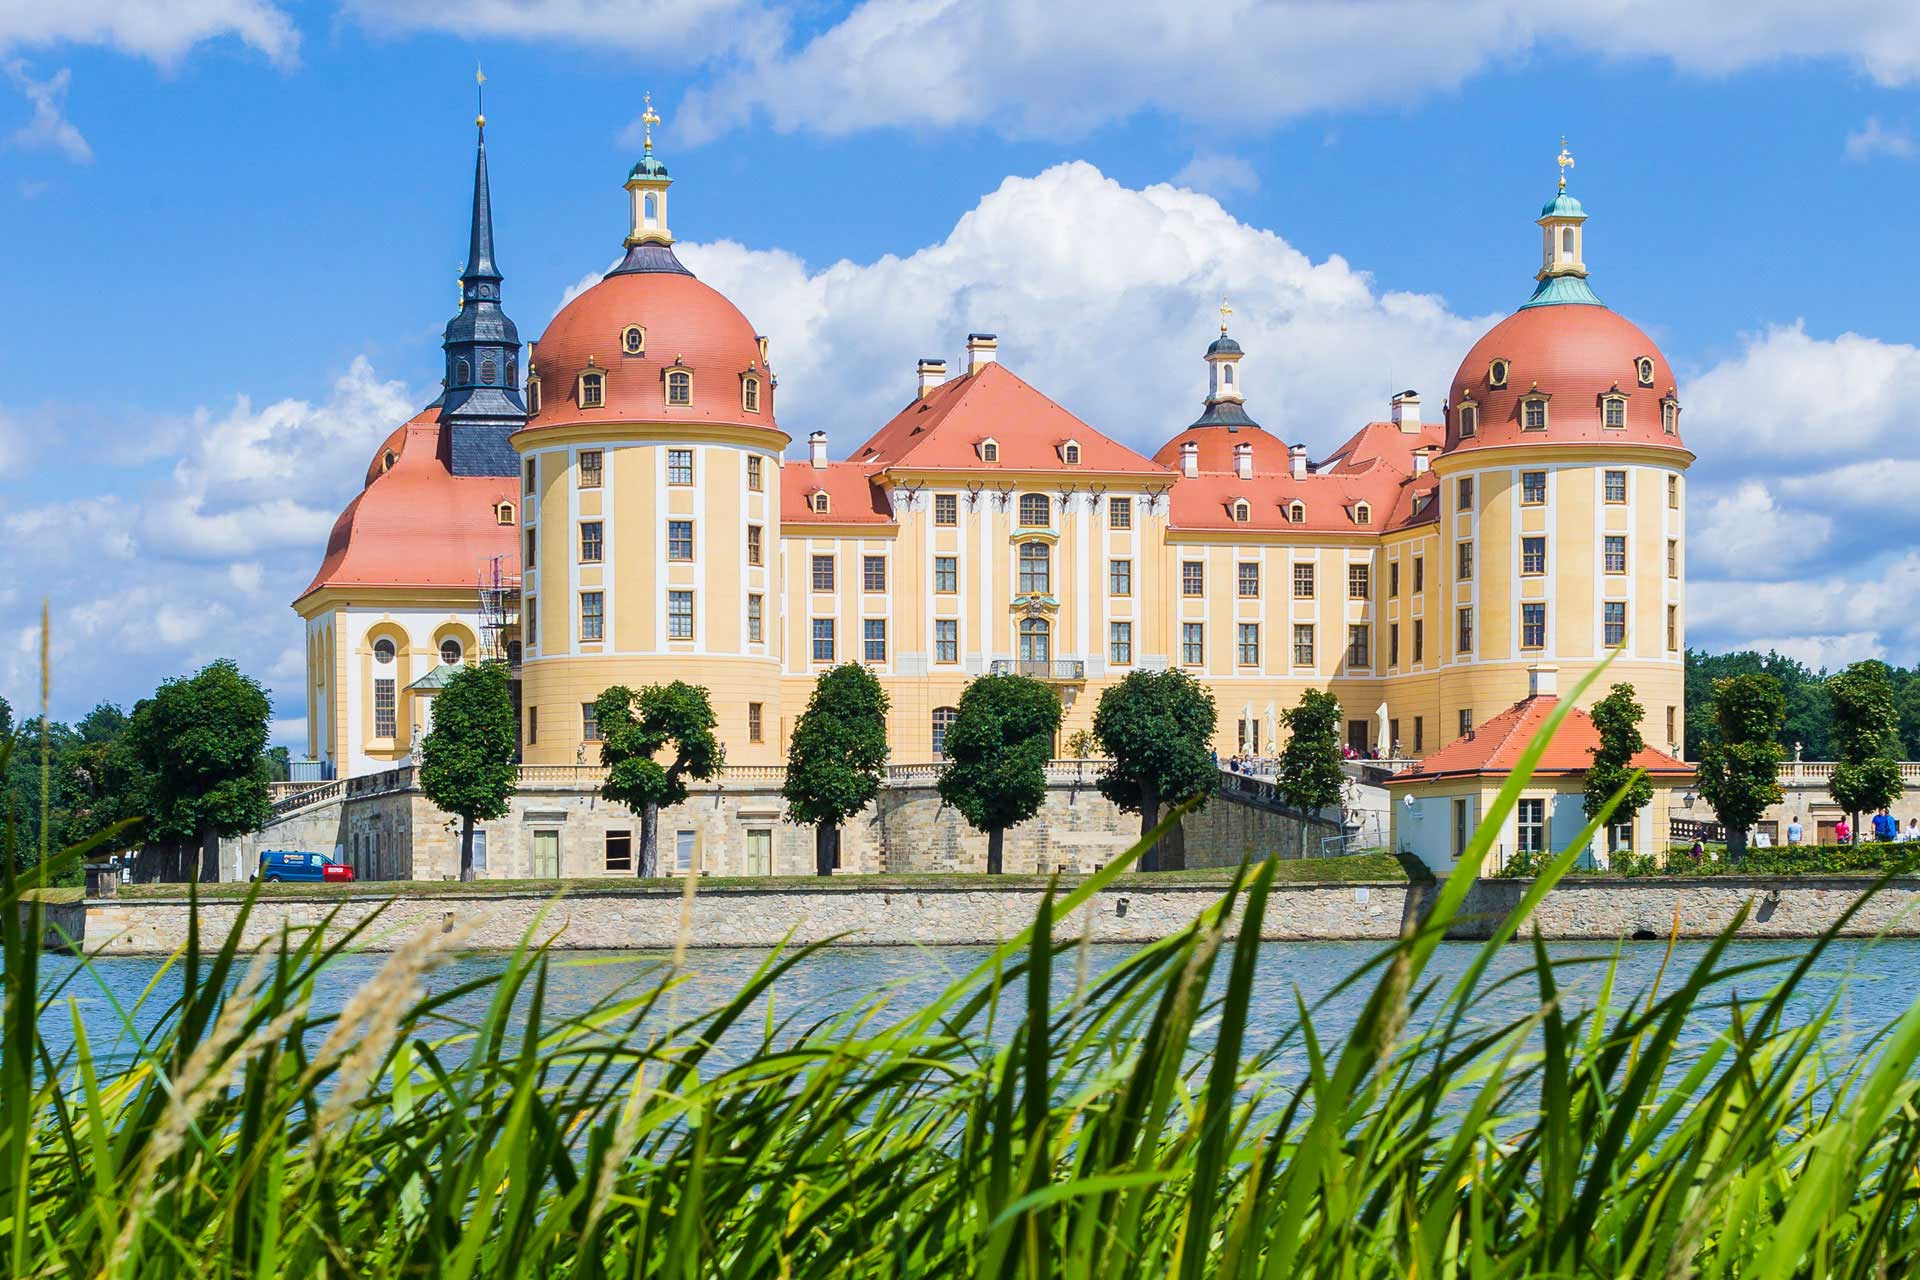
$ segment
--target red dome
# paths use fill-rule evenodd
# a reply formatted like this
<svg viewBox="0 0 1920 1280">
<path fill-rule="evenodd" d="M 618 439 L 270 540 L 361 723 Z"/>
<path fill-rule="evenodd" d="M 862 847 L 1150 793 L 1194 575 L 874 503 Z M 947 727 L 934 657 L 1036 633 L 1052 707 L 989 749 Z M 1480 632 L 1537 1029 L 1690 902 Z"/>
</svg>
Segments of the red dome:
<svg viewBox="0 0 1920 1280">
<path fill-rule="evenodd" d="M 1448 389 L 1447 452 L 1525 443 L 1608 444 L 1621 442 L 1682 449 L 1679 435 L 1663 429 L 1663 401 L 1677 394 L 1674 374 L 1664 356 L 1636 325 L 1602 305 L 1576 304 L 1526 307 L 1494 326 L 1467 354 Z M 1533 391 L 1548 396 L 1546 430 L 1524 430 L 1522 402 Z M 1602 397 L 1617 393 L 1627 399 L 1624 428 L 1604 427 Z M 1470 400 L 1477 408 L 1477 432 L 1464 440 L 1460 435 L 1461 407 Z M 1491 376 L 1495 360 L 1507 362 L 1505 387 L 1495 387 Z M 1642 377 L 1641 361 L 1651 362 L 1650 377 Z"/>
<path fill-rule="evenodd" d="M 529 428 L 632 421 L 732 424 L 775 429 L 772 380 L 752 324 L 725 296 L 690 275 L 658 271 L 611 275 L 566 304 L 531 348 L 530 360 L 541 387 L 540 411 L 530 419 Z M 582 409 L 577 400 L 578 379 L 590 366 L 605 373 L 603 405 Z M 692 373 L 690 405 L 668 405 L 666 373 L 678 367 Z M 643 351 L 628 355 L 624 334 L 633 325 L 644 331 Z M 749 375 L 758 381 L 758 410 L 745 408 L 745 382 Z"/>
<path fill-rule="evenodd" d="M 1197 464 L 1201 473 L 1232 472 L 1235 468 L 1235 447 L 1243 443 L 1252 445 L 1253 472 L 1257 475 L 1287 474 L 1291 466 L 1289 444 L 1256 425 L 1232 427 L 1210 425 L 1189 427 L 1162 445 L 1153 455 L 1153 461 L 1176 470 L 1180 469 L 1182 445 L 1191 442 L 1198 444 Z"/>
</svg>

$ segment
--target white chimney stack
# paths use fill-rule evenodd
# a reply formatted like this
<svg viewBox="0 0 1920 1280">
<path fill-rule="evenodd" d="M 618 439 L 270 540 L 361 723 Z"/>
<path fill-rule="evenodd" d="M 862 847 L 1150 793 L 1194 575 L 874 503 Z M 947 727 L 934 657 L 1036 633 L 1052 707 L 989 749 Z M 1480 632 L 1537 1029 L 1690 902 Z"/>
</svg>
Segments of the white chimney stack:
<svg viewBox="0 0 1920 1280">
<path fill-rule="evenodd" d="M 1412 456 L 1413 476 L 1418 477 L 1427 474 L 1430 467 L 1430 455 L 1428 449 L 1424 447 L 1414 451 Z"/>
<path fill-rule="evenodd" d="M 1194 440 L 1182 443 L 1180 451 L 1180 468 L 1182 476 L 1193 477 L 1199 474 L 1198 458 L 1198 444 Z"/>
<path fill-rule="evenodd" d="M 1293 479 L 1298 480 L 1306 478 L 1309 473 L 1307 458 L 1307 446 L 1303 443 L 1297 443 L 1289 447 L 1290 473 Z"/>
<path fill-rule="evenodd" d="M 828 465 L 827 434 L 823 431 L 816 430 L 809 435 L 808 441 L 810 465 L 815 469 L 826 469 Z"/>
<path fill-rule="evenodd" d="M 989 333 L 970 333 L 967 338 L 966 348 L 968 355 L 968 372 L 969 376 L 977 373 L 986 366 L 997 361 L 997 335 Z"/>
<path fill-rule="evenodd" d="M 946 360 L 939 358 L 923 358 L 918 362 L 917 369 L 919 398 L 925 398 L 931 391 L 944 383 L 947 373 Z"/>
<path fill-rule="evenodd" d="M 1235 475 L 1242 480 L 1250 480 L 1253 475 L 1253 448 L 1250 442 L 1236 443 L 1233 451 Z"/>
<path fill-rule="evenodd" d="M 1558 669 L 1557 665 L 1539 664 L 1528 667 L 1530 696 L 1557 696 L 1557 675 Z"/>
<path fill-rule="evenodd" d="M 1421 430 L 1420 403 L 1417 393 L 1410 389 L 1393 396 L 1391 403 L 1391 420 L 1403 433 L 1416 434 Z"/>
</svg>

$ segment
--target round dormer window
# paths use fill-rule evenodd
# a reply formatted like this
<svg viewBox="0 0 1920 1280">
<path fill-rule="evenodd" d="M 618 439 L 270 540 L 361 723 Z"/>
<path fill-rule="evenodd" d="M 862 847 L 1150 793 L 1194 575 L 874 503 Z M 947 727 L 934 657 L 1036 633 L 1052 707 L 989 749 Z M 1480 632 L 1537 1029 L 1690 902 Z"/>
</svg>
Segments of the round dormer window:
<svg viewBox="0 0 1920 1280">
<path fill-rule="evenodd" d="M 393 641 L 387 638 L 381 638 L 374 643 L 372 652 L 374 660 L 379 665 L 389 665 L 393 663 L 396 655 L 396 647 Z"/>
<path fill-rule="evenodd" d="M 1636 364 L 1637 379 L 1641 386 L 1653 386 L 1655 373 L 1654 363 L 1651 357 L 1643 356 L 1637 359 Z"/>
</svg>

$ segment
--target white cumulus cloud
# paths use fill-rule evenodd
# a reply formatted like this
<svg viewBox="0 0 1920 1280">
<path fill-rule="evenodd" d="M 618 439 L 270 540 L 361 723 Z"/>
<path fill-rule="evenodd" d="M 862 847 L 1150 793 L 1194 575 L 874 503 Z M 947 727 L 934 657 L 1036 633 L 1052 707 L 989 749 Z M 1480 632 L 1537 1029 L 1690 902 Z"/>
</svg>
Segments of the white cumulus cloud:
<svg viewBox="0 0 1920 1280">
<path fill-rule="evenodd" d="M 1870 117 L 1860 129 L 1849 133 L 1845 141 L 1845 153 L 1850 160 L 1861 161 L 1883 156 L 1899 159 L 1911 159 L 1920 153 L 1920 149 L 1910 131 L 1902 126 L 1884 126 L 1878 117 Z"/>
<path fill-rule="evenodd" d="M 104 46 L 165 65 L 175 64 L 200 42 L 232 36 L 283 66 L 295 62 L 300 38 L 288 13 L 268 0 L 8 0 L 0 5 L 0 48 L 70 44 Z"/>
<path fill-rule="evenodd" d="M 7 76 L 33 107 L 31 119 L 12 133 L 10 141 L 17 147 L 58 151 L 75 163 L 85 164 L 93 160 L 93 153 L 85 138 L 64 114 L 65 101 L 71 85 L 71 69 L 63 68 L 44 81 L 33 78 L 24 62 L 16 59 L 6 65 Z"/>
</svg>

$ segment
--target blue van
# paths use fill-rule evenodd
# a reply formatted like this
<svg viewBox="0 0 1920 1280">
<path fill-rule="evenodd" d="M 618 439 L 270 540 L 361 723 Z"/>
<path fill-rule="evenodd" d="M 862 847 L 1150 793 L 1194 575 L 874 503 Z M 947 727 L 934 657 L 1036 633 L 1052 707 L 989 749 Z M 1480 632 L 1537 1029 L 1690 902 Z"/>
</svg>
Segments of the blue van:
<svg viewBox="0 0 1920 1280">
<path fill-rule="evenodd" d="M 355 878 L 351 867 L 328 855 L 300 851 L 278 850 L 266 850 L 262 852 L 259 870 L 255 878 L 271 882 L 351 882 Z"/>
</svg>

